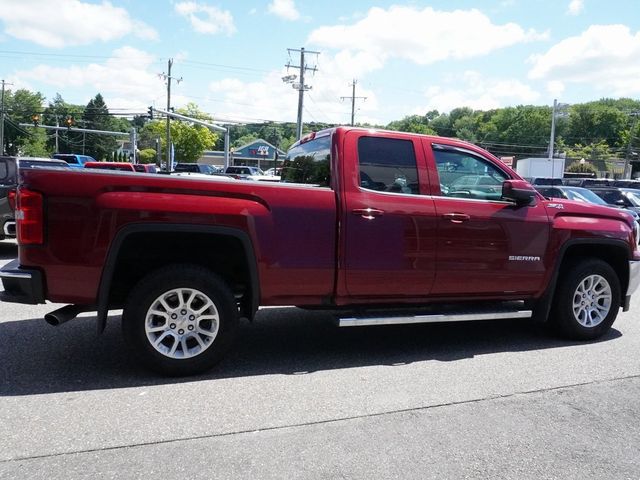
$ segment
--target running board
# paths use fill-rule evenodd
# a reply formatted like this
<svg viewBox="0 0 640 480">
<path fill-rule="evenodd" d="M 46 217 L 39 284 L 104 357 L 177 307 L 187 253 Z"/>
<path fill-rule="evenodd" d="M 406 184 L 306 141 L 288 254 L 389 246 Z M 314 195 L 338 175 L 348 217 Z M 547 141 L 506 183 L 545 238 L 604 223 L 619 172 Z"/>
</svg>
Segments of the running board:
<svg viewBox="0 0 640 480">
<path fill-rule="evenodd" d="M 511 319 L 532 318 L 532 310 L 526 310 L 506 311 L 502 310 L 491 312 L 486 311 L 475 313 L 458 313 L 436 314 L 397 316 L 369 316 L 338 318 L 338 327 L 344 327 L 382 325 L 412 324 L 419 323 L 460 322 L 469 321 L 488 320 Z"/>
</svg>

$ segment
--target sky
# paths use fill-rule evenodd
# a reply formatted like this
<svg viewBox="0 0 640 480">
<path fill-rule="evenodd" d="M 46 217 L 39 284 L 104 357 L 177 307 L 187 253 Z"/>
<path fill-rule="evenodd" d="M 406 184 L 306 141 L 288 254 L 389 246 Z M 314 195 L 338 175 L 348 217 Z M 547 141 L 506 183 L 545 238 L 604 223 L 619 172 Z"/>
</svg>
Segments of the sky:
<svg viewBox="0 0 640 480">
<path fill-rule="evenodd" d="M 49 102 L 58 92 L 68 103 L 85 104 L 100 92 L 113 114 L 128 115 L 146 112 L 149 105 L 165 109 L 167 61 L 173 58 L 171 105 L 177 108 L 192 102 L 217 120 L 241 122 L 297 121 L 298 91 L 282 77 L 299 74 L 301 47 L 307 52 L 303 117 L 305 122 L 350 123 L 352 84 L 356 80 L 356 106 L 355 121 L 380 125 L 434 109 L 444 113 L 462 105 L 481 110 L 520 105 L 552 105 L 554 99 L 567 104 L 622 97 L 640 98 L 640 0 L 435 0 L 431 1 L 293 0 L 0 0 L 0 78 L 11 84 L 7 89 L 25 88 L 42 93 Z"/>
</svg>

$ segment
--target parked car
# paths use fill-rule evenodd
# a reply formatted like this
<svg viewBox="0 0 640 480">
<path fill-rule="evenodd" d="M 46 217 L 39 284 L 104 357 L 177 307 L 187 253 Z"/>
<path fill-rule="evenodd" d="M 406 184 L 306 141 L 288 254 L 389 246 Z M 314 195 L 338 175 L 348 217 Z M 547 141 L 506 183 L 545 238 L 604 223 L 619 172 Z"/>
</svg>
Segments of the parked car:
<svg viewBox="0 0 640 480">
<path fill-rule="evenodd" d="M 616 208 L 622 208 L 631 214 L 637 224 L 638 228 L 640 228 L 640 214 L 634 210 L 620 205 L 611 205 L 598 195 L 592 191 L 583 187 L 565 186 L 536 186 L 536 189 L 547 199 L 559 198 L 606 206 L 610 206 Z"/>
<path fill-rule="evenodd" d="M 170 376 L 200 373 L 220 361 L 231 346 L 242 319 L 253 320 L 260 306 L 294 305 L 327 310 L 341 327 L 364 328 L 368 325 L 529 318 L 550 322 L 557 331 L 574 340 L 594 340 L 608 333 L 620 309 L 628 310 L 640 281 L 640 256 L 633 219 L 618 209 L 559 199 L 549 201 L 492 154 L 470 143 L 452 138 L 339 126 L 311 134 L 294 144 L 286 155 L 283 183 L 209 180 L 168 175 L 112 175 L 89 171 L 25 170 L 18 191 L 18 258 L 0 268 L 2 301 L 32 304 L 50 302 L 68 304 L 44 316 L 51 325 L 61 325 L 85 311 L 97 311 L 98 332 L 105 329 L 109 310 L 122 310 L 122 331 L 128 345 L 144 365 Z M 479 174 L 501 179 L 500 198 L 487 198 L 485 192 L 446 190 L 459 176 Z M 417 186 L 408 192 L 393 190 L 400 184 Z M 363 173 L 372 181 L 363 187 Z"/>
<path fill-rule="evenodd" d="M 218 169 L 213 166 L 208 164 L 188 163 L 177 163 L 174 168 L 174 172 L 186 172 L 201 173 L 209 175 L 213 175 L 218 173 Z"/>
<path fill-rule="evenodd" d="M 147 173 L 157 173 L 157 168 L 155 164 L 133 164 L 134 168 L 136 172 Z"/>
<path fill-rule="evenodd" d="M 134 172 L 136 171 L 132 163 L 124 162 L 92 162 L 86 162 L 83 168 L 92 169 L 112 170 L 119 171 Z"/>
<path fill-rule="evenodd" d="M 68 163 L 70 167 L 77 168 L 83 168 L 84 164 L 88 162 L 95 162 L 96 160 L 92 157 L 87 155 L 71 154 L 55 154 L 51 157 L 54 159 L 58 159 L 63 160 Z"/>
<path fill-rule="evenodd" d="M 39 168 L 62 168 L 69 169 L 70 167 L 68 163 L 62 160 L 41 158 L 31 157 L 22 157 L 18 159 L 18 169 Z"/>
<path fill-rule="evenodd" d="M 14 157 L 4 156 L 0 158 L 0 240 L 7 238 L 11 238 L 16 236 L 15 210 L 15 198 L 19 172 L 26 169 L 47 168 L 61 169 L 62 168 L 69 169 L 69 165 L 63 161 L 44 158 L 32 157 Z"/>
<path fill-rule="evenodd" d="M 260 168 L 251 166 L 230 166 L 225 170 L 225 174 L 229 175 L 237 179 L 243 180 L 266 181 L 279 181 L 280 177 L 268 175 L 265 174 Z"/>
<path fill-rule="evenodd" d="M 15 195 L 17 184 L 17 159 L 14 157 L 3 157 L 0 157 L 0 240 L 9 237 L 15 237 L 15 216 L 14 211 L 15 207 L 12 200 Z"/>
<path fill-rule="evenodd" d="M 621 207 L 640 213 L 640 190 L 624 188 L 608 187 L 590 187 L 589 189 L 599 196 L 609 205 Z"/>
</svg>

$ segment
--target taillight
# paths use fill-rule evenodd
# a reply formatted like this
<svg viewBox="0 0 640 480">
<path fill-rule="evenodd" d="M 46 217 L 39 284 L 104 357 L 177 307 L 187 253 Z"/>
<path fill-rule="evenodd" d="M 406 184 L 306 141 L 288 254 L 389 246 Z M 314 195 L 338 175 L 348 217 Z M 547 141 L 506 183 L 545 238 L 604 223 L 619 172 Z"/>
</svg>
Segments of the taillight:
<svg viewBox="0 0 640 480">
<path fill-rule="evenodd" d="M 16 189 L 13 189 L 9 191 L 7 196 L 9 205 L 11 209 L 11 210 L 15 211 L 16 207 Z"/>
<path fill-rule="evenodd" d="M 18 191 L 17 198 L 17 207 L 15 215 L 16 219 L 17 237 L 19 244 L 24 245 L 31 245 L 42 244 L 44 240 L 43 207 L 43 198 L 41 193 L 20 187 Z"/>
</svg>

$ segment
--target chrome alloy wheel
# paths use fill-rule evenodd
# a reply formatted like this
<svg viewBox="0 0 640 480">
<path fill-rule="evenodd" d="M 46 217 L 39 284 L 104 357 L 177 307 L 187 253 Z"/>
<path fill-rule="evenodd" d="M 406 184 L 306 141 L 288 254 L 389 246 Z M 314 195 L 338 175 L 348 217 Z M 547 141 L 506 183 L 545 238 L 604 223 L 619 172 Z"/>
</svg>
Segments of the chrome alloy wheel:
<svg viewBox="0 0 640 480">
<path fill-rule="evenodd" d="M 612 303 L 612 291 L 611 287 L 606 279 L 599 275 L 591 275 L 584 278 L 578 285 L 574 293 L 573 300 L 573 313 L 575 318 L 579 324 L 585 327 L 595 327 L 605 320 L 610 311 Z"/>
<path fill-rule="evenodd" d="M 174 359 L 183 359 L 197 356 L 210 347 L 213 343 L 218 333 L 220 319 L 218 311 L 213 301 L 205 294 L 198 290 L 187 288 L 179 288 L 165 292 L 154 300 L 147 312 L 145 319 L 145 330 L 147 338 L 156 351 L 167 357 Z"/>
</svg>

